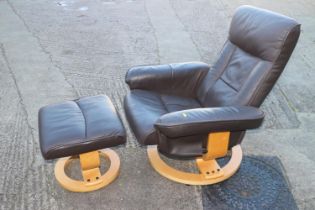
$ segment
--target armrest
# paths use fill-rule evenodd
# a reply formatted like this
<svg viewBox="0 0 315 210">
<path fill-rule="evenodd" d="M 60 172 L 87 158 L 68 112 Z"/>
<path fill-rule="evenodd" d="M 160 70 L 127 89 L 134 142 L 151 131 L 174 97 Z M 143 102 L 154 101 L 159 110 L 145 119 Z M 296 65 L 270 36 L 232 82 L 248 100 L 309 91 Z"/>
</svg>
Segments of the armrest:
<svg viewBox="0 0 315 210">
<path fill-rule="evenodd" d="M 192 109 L 170 113 L 162 116 L 159 119 L 155 124 L 156 129 L 163 134 L 169 137 L 177 137 L 195 135 L 200 134 L 204 134 L 212 132 L 227 131 L 245 131 L 243 130 L 258 128 L 261 124 L 264 117 L 264 113 L 260 110 L 256 108 L 247 106 L 235 106 L 231 107 L 207 108 L 202 108 Z"/>
<path fill-rule="evenodd" d="M 130 89 L 141 89 L 155 91 L 160 93 L 171 94 L 186 96 L 195 96 L 197 88 L 209 70 L 209 65 L 201 62 L 191 62 L 187 63 L 182 63 L 165 65 L 145 66 L 140 66 L 129 69 L 126 75 L 125 81 L 129 85 Z"/>
</svg>

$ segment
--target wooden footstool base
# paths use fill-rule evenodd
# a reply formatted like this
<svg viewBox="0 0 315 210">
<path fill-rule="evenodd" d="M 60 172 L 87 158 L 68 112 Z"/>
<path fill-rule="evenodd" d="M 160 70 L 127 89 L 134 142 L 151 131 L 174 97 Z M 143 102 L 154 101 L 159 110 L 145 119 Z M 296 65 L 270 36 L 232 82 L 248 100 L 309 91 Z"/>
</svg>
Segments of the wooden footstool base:
<svg viewBox="0 0 315 210">
<path fill-rule="evenodd" d="M 97 190 L 101 188 L 106 186 L 115 180 L 119 174 L 120 165 L 120 161 L 119 157 L 116 152 L 110 149 L 105 149 L 103 150 L 90 152 L 79 155 L 80 162 L 82 175 L 84 180 L 75 180 L 69 177 L 65 172 L 65 170 L 71 162 L 78 157 L 74 156 L 62 158 L 58 160 L 55 166 L 55 176 L 60 185 L 66 189 L 70 191 L 77 192 L 87 192 Z M 101 174 L 100 169 L 100 156 L 105 158 L 109 160 L 110 166 L 108 170 L 103 174 Z"/>
</svg>

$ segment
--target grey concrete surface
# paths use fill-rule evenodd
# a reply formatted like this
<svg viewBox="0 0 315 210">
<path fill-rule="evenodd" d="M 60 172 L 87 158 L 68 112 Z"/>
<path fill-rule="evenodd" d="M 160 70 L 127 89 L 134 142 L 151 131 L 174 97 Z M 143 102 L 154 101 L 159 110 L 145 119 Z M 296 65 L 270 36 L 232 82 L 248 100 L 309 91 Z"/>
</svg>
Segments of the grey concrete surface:
<svg viewBox="0 0 315 210">
<path fill-rule="evenodd" d="M 173 183 L 161 177 L 153 171 L 148 162 L 144 149 L 140 147 L 131 133 L 123 113 L 122 104 L 123 97 L 128 90 L 124 82 L 124 75 L 129 67 L 136 65 L 200 60 L 212 64 L 227 37 L 228 25 L 235 8 L 243 4 L 249 4 L 273 10 L 293 17 L 302 23 L 302 33 L 297 47 L 281 78 L 262 107 L 267 116 L 263 128 L 248 133 L 243 142 L 244 153 L 250 155 L 276 156 L 281 160 L 296 202 L 301 209 L 315 209 L 315 159 L 314 155 L 315 141 L 315 108 L 314 104 L 315 94 L 315 3 L 311 0 L 282 0 L 274 1 L 252 0 L 246 1 L 232 0 L 98 0 L 92 1 L 76 0 L 0 0 L 0 185 L 0 209 L 198 209 L 202 209 L 200 188 Z M 41 157 L 38 144 L 37 111 L 43 105 L 83 96 L 97 94 L 107 94 L 121 114 L 128 133 L 128 141 L 125 147 L 117 149 L 123 161 L 120 178 L 111 185 L 99 191 L 86 194 L 68 193 L 56 184 L 53 174 L 53 163 L 46 163 Z M 189 163 L 180 163 L 174 162 L 180 167 L 190 167 Z"/>
</svg>

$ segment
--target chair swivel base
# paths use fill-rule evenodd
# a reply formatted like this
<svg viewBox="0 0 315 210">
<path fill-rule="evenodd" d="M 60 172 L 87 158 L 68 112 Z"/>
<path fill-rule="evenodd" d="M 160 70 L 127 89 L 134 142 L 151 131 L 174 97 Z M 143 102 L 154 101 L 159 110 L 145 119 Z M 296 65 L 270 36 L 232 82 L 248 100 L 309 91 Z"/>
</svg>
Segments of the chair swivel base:
<svg viewBox="0 0 315 210">
<path fill-rule="evenodd" d="M 66 175 L 65 169 L 76 157 L 72 156 L 59 159 L 55 166 L 55 176 L 60 185 L 64 188 L 70 191 L 77 192 L 87 192 L 97 190 L 109 184 L 116 179 L 119 174 L 120 165 L 120 161 L 119 157 L 116 152 L 110 149 L 105 149 L 103 150 L 90 152 L 79 155 L 81 165 L 81 169 L 84 181 L 75 180 Z M 100 156 L 109 159 L 110 163 L 109 169 L 102 175 L 101 175 L 99 167 L 100 167 Z"/>
<path fill-rule="evenodd" d="M 200 172 L 199 174 L 180 171 L 168 165 L 160 158 L 158 150 L 156 145 L 153 146 L 148 146 L 147 152 L 148 154 L 149 160 L 153 168 L 161 175 L 173 181 L 185 184 L 192 185 L 209 185 L 224 181 L 232 176 L 237 171 L 240 166 L 242 159 L 242 150 L 240 146 L 241 145 L 237 145 L 232 148 L 232 153 L 231 157 L 229 161 L 225 166 L 221 168 L 218 164 L 215 159 L 213 160 L 204 160 L 201 158 L 196 159 L 196 163 Z"/>
</svg>

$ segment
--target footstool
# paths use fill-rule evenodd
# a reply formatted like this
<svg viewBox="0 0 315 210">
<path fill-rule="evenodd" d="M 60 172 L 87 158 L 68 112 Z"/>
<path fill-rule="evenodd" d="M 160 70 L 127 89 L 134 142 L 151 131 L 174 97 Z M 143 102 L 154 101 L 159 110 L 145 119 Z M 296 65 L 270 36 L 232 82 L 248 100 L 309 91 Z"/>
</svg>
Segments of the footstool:
<svg viewBox="0 0 315 210">
<path fill-rule="evenodd" d="M 46 160 L 60 158 L 55 165 L 55 176 L 57 180 L 65 189 L 76 192 L 86 192 L 99 189 L 111 183 L 119 174 L 120 162 L 119 156 L 112 150 L 107 148 L 116 146 L 125 143 L 126 139 L 125 130 L 115 108 L 109 98 L 103 94 L 98 96 L 85 97 L 72 101 L 68 101 L 61 103 L 45 106 L 39 110 L 39 132 L 40 148 L 43 156 Z M 65 170 L 69 163 L 76 158 L 80 159 L 83 181 L 73 179 L 66 175 Z M 110 168 L 102 175 L 100 171 L 100 156 L 110 159 Z"/>
</svg>

